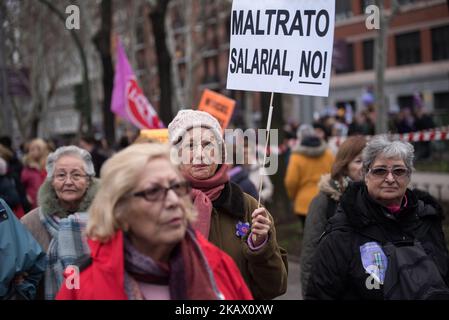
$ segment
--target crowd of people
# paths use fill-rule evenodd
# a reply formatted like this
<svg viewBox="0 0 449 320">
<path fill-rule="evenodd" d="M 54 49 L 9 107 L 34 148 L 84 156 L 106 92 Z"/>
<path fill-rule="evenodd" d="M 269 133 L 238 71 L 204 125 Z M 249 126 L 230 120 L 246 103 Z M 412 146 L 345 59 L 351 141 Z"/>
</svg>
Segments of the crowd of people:
<svg viewBox="0 0 449 320">
<path fill-rule="evenodd" d="M 164 144 L 141 138 L 111 154 L 105 154 L 92 137 L 82 137 L 76 145 L 53 147 L 41 139 L 31 140 L 22 156 L 17 154 L 6 137 L 0 139 L 0 229 L 1 233 L 0 299 L 100 299 L 159 300 L 274 299 L 287 291 L 288 263 L 286 250 L 279 245 L 273 215 L 263 206 L 271 201 L 273 186 L 263 167 L 253 161 L 253 146 L 243 139 L 235 142 L 234 148 L 228 149 L 219 122 L 208 113 L 194 110 L 181 110 L 168 126 L 168 142 Z M 387 136 L 375 136 L 368 141 L 363 135 L 350 136 L 335 153 L 326 142 L 329 134 L 325 123 L 299 126 L 289 153 L 288 167 L 284 178 L 285 188 L 304 230 L 301 258 L 301 281 L 304 298 L 310 299 L 449 299 L 449 254 L 442 229 L 443 210 L 431 195 L 419 190 L 409 190 L 409 184 L 414 167 L 415 149 L 410 143 L 393 140 Z M 243 147 L 243 162 L 225 163 L 227 152 Z M 79 287 L 68 285 L 74 267 L 79 269 Z"/>
<path fill-rule="evenodd" d="M 334 146 L 329 139 L 332 137 L 345 137 L 357 135 L 367 136 L 371 136 L 375 135 L 376 123 L 376 112 L 375 101 L 373 93 L 369 89 L 361 98 L 362 104 L 358 111 L 352 103 L 337 104 L 337 106 L 329 106 L 314 114 L 314 119 L 313 126 L 317 132 L 329 145 L 334 154 L 338 151 L 338 146 Z M 436 124 L 434 120 L 434 116 L 427 110 L 421 94 L 416 93 L 405 102 L 389 111 L 387 126 L 389 133 L 396 133 L 400 134 L 413 132 L 424 131 L 436 128 Z M 294 121 L 290 121 L 284 127 L 284 133 L 285 139 L 280 147 L 281 152 L 288 158 L 292 149 L 297 143 L 298 139 L 297 134 L 300 124 Z M 432 141 L 412 142 L 415 149 L 415 155 L 417 160 L 428 160 L 432 155 Z"/>
</svg>

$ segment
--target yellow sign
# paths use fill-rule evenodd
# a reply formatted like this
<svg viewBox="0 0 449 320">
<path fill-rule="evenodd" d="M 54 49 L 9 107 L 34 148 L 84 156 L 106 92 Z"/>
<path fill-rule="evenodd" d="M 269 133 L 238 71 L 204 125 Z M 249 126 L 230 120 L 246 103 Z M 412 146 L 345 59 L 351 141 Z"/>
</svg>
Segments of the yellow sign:
<svg viewBox="0 0 449 320">
<path fill-rule="evenodd" d="M 139 136 L 136 140 L 136 142 L 151 142 L 168 143 L 168 129 L 164 128 L 165 129 L 144 129 L 140 131 L 140 135 Z"/>
</svg>

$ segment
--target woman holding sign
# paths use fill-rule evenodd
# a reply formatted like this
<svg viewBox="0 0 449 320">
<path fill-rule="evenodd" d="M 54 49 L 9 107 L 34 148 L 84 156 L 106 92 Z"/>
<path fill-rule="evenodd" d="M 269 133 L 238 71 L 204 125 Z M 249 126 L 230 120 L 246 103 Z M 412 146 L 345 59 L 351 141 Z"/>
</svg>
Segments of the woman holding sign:
<svg viewBox="0 0 449 320">
<path fill-rule="evenodd" d="M 285 250 L 278 246 L 272 217 L 265 208 L 257 208 L 257 200 L 242 192 L 238 186 L 229 181 L 228 168 L 224 163 L 225 155 L 224 142 L 218 121 L 206 112 L 190 110 L 182 110 L 168 126 L 170 142 L 173 146 L 171 159 L 180 162 L 180 168 L 183 174 L 192 186 L 192 197 L 198 212 L 198 220 L 193 226 L 214 244 L 227 253 L 234 259 L 255 299 L 272 299 L 284 293 L 287 286 L 287 263 Z"/>
</svg>

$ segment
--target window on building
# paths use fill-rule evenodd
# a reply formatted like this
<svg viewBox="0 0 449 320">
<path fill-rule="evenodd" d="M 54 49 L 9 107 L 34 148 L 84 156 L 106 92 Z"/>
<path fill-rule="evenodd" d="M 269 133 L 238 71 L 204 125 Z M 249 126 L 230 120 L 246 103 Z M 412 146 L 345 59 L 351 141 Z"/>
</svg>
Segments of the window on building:
<svg viewBox="0 0 449 320">
<path fill-rule="evenodd" d="M 353 15 L 352 11 L 352 7 L 351 0 L 338 0 L 340 1 L 336 1 L 335 13 L 335 17 L 336 21 L 343 20 L 347 19 Z"/>
<path fill-rule="evenodd" d="M 334 46 L 334 60 L 335 72 L 338 74 L 352 72 L 354 71 L 354 53 L 353 44 L 344 42 L 345 43 L 339 43 Z"/>
<path fill-rule="evenodd" d="M 398 0 L 399 5 L 406 5 L 413 4 L 418 2 L 418 0 Z"/>
<path fill-rule="evenodd" d="M 404 65 L 416 63 L 421 63 L 421 56 L 420 35 L 419 31 L 417 32 L 413 32 L 404 34 L 396 35 L 395 39 L 396 45 L 396 61 L 397 65 Z"/>
<path fill-rule="evenodd" d="M 449 91 L 444 92 L 434 93 L 434 118 L 437 126 L 448 125 L 449 125 Z"/>
<path fill-rule="evenodd" d="M 375 0 L 362 0 L 360 1 L 361 3 L 361 10 L 362 10 L 361 14 L 365 14 L 366 7 L 368 7 L 370 5 L 375 5 Z"/>
<path fill-rule="evenodd" d="M 449 59 L 449 25 L 446 26 L 435 28 L 431 30 L 432 44 L 432 57 L 433 61 Z"/>
<path fill-rule="evenodd" d="M 397 102 L 398 100 L 398 105 L 400 109 L 409 108 L 411 111 L 415 103 L 414 102 L 413 95 L 407 95 L 405 96 L 399 96 Z"/>
<path fill-rule="evenodd" d="M 366 70 L 372 70 L 374 65 L 374 39 L 369 39 L 371 40 L 367 40 L 363 41 L 363 69 Z"/>
</svg>

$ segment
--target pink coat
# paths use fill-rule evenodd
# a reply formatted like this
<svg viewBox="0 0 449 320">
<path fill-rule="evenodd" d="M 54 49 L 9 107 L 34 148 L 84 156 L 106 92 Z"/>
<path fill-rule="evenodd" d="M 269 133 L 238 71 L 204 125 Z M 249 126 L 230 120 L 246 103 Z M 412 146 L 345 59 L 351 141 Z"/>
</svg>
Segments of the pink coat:
<svg viewBox="0 0 449 320">
<path fill-rule="evenodd" d="M 40 187 L 45 180 L 46 176 L 46 170 L 39 170 L 35 168 L 28 167 L 24 167 L 21 173 L 21 181 L 26 191 L 27 197 L 29 198 L 32 208 L 37 208 L 37 194 Z"/>
</svg>

